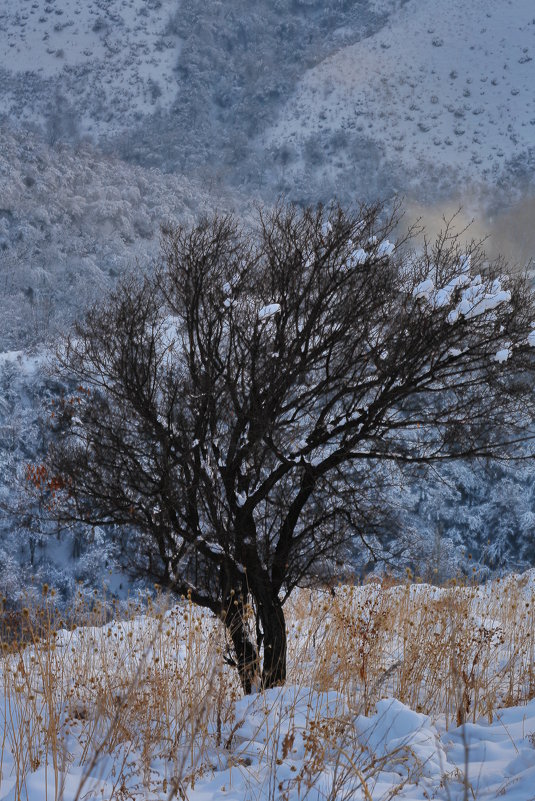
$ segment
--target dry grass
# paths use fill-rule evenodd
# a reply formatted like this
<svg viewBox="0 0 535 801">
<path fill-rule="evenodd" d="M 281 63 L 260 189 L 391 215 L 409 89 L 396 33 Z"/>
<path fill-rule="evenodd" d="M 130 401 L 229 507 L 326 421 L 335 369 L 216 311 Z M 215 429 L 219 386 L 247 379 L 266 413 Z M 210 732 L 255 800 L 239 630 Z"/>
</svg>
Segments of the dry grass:
<svg viewBox="0 0 535 801">
<path fill-rule="evenodd" d="M 535 583 L 531 589 L 529 574 L 493 581 L 484 587 L 454 583 L 443 589 L 424 584 L 376 582 L 363 587 L 339 587 L 334 594 L 302 591 L 293 599 L 289 616 L 292 672 L 291 680 L 325 689 L 335 688 L 368 714 L 380 699 L 393 696 L 415 710 L 432 715 L 445 714 L 447 723 L 458 725 L 469 719 L 475 720 L 483 714 L 491 719 L 495 709 L 525 703 L 535 696 L 534 650 L 535 644 Z"/>
<path fill-rule="evenodd" d="M 484 588 L 465 586 L 435 588 L 427 585 L 376 583 L 361 587 L 338 587 L 335 592 L 299 591 L 287 606 L 289 645 L 289 684 L 298 689 L 285 709 L 285 719 L 270 720 L 271 709 L 259 707 L 261 725 L 265 727 L 265 745 L 261 754 L 253 748 L 254 736 L 245 733 L 239 711 L 241 694 L 235 674 L 222 660 L 227 645 L 222 625 L 186 600 L 172 609 L 162 596 L 143 606 L 132 604 L 121 622 L 107 623 L 103 605 L 97 603 L 89 610 L 75 606 L 69 621 L 57 613 L 51 593 L 45 592 L 40 609 L 4 615 L 2 640 L 3 730 L 0 755 L 2 780 L 15 781 L 15 798 L 25 798 L 27 777 L 45 764 L 53 782 L 55 800 L 63 797 L 65 773 L 77 769 L 80 776 L 79 798 L 88 793 L 87 777 L 113 763 L 113 799 L 136 798 L 136 777 L 140 795 L 149 789 L 167 797 L 186 798 L 198 779 L 217 768 L 250 778 L 250 798 L 258 797 L 258 780 L 250 773 L 251 762 L 263 765 L 267 797 L 289 798 L 297 786 L 302 796 L 319 781 L 326 764 L 330 765 L 331 784 L 323 793 L 326 798 L 349 798 L 357 786 L 367 799 L 381 760 L 363 758 L 365 750 L 351 728 L 356 714 L 372 712 L 379 699 L 393 696 L 416 711 L 445 716 L 448 725 L 485 715 L 492 719 L 496 708 L 524 703 L 535 696 L 534 656 L 535 620 L 534 597 L 526 577 L 512 577 Z M 299 741 L 301 757 L 281 780 L 276 771 L 296 754 Z M 335 690 L 337 694 L 327 710 L 317 703 L 318 693 Z M 403 764 L 407 754 L 388 755 Z M 303 692 L 308 694 L 304 716 L 301 708 Z M 155 773 L 154 763 L 165 766 Z"/>
</svg>

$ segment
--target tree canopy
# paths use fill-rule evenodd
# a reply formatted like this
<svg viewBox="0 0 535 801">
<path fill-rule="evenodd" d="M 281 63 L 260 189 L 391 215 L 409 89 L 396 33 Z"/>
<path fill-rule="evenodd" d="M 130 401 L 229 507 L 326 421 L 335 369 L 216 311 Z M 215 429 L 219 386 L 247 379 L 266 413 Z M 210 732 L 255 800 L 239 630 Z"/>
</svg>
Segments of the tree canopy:
<svg viewBox="0 0 535 801">
<path fill-rule="evenodd" d="M 171 227 L 163 231 L 161 264 L 153 274 L 124 281 L 114 294 L 79 323 L 59 354 L 59 367 L 80 384 L 77 394 L 61 401 L 47 462 L 31 476 L 44 492 L 54 496 L 54 513 L 64 519 L 128 527 L 132 533 L 127 555 L 133 569 L 210 609 L 226 623 L 244 691 L 285 681 L 286 643 L 283 603 L 297 585 L 333 572 L 347 542 L 381 528 L 385 513 L 385 488 L 407 467 L 451 459 L 526 454 L 533 403 L 532 380 L 535 340 L 533 295 L 525 276 L 488 263 L 475 242 L 465 248 L 448 224 L 435 242 L 412 249 L 410 237 L 393 242 L 399 219 L 381 206 L 302 210 L 282 205 L 259 213 L 256 226 L 248 230 L 231 216 L 216 216 L 191 228 Z"/>
</svg>

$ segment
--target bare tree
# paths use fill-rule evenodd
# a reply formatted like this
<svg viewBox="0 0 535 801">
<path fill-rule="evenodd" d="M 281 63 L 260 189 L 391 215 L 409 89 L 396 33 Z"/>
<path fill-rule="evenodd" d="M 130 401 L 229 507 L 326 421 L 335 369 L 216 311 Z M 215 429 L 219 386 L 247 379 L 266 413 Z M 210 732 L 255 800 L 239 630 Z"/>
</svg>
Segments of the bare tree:
<svg viewBox="0 0 535 801">
<path fill-rule="evenodd" d="M 389 475 L 408 466 L 453 458 L 517 454 L 527 441 L 532 411 L 534 298 L 524 277 L 487 266 L 476 244 L 464 252 L 448 225 L 435 243 L 411 252 L 408 241 L 389 243 L 398 221 L 381 207 L 303 211 L 282 206 L 259 215 L 257 229 L 245 232 L 232 217 L 216 217 L 189 229 L 178 227 L 163 232 L 161 267 L 145 279 L 126 281 L 107 302 L 91 311 L 58 355 L 61 367 L 81 385 L 76 397 L 63 399 L 56 414 L 55 437 L 45 465 L 33 474 L 36 482 L 55 498 L 55 513 L 65 519 L 131 527 L 130 558 L 138 571 L 215 612 L 227 626 L 244 691 L 283 683 L 286 670 L 286 636 L 283 604 L 295 587 L 324 572 L 350 537 L 364 536 L 377 521 Z"/>
</svg>

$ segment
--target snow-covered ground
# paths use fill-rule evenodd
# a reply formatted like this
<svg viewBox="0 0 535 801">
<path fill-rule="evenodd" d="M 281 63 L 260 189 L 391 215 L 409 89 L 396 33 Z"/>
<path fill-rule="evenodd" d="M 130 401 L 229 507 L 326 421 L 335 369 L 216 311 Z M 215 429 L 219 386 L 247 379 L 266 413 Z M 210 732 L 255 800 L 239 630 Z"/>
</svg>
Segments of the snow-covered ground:
<svg viewBox="0 0 535 801">
<path fill-rule="evenodd" d="M 369 585 L 359 589 L 339 588 L 334 600 L 329 593 L 298 593 L 288 609 L 289 679 L 287 686 L 243 698 L 238 688 L 234 671 L 223 664 L 225 636 L 219 623 L 186 601 L 166 611 L 158 606 L 122 622 L 56 631 L 48 642 L 14 650 L 1 661 L 3 730 L 0 793 L 1 801 L 56 799 L 159 800 L 177 797 L 189 801 L 242 800 L 384 801 L 388 799 L 461 801 L 465 799 L 519 801 L 532 799 L 535 774 L 535 689 L 525 680 L 532 675 L 534 576 L 530 573 L 478 588 L 439 589 L 423 585 L 396 587 Z M 416 685 L 419 680 L 418 658 L 411 660 L 404 626 L 419 649 L 427 642 L 447 656 L 438 666 L 428 663 L 422 686 L 430 690 L 442 671 L 445 685 L 458 667 L 458 697 L 436 688 L 418 703 L 401 702 L 393 691 L 401 674 Z M 380 681 L 374 673 L 371 638 L 389 643 L 380 660 Z M 359 674 L 357 664 L 368 648 L 369 672 Z M 450 718 L 449 706 L 463 708 L 464 722 Z M 434 609 L 433 626 L 422 629 L 429 610 Z M 338 646 L 333 648 L 332 630 L 340 628 Z M 491 684 L 498 675 L 503 699 Z M 368 689 L 376 699 L 367 705 Z M 467 652 L 458 649 L 461 639 Z"/>
<path fill-rule="evenodd" d="M 513 159 L 530 161 L 535 145 L 535 11 L 532 0 L 448 0 L 410 0 L 392 13 L 385 27 L 371 37 L 341 49 L 306 73 L 266 137 L 274 147 L 290 142 L 299 150 L 315 135 L 340 134 L 340 140 L 358 134 L 379 146 L 384 158 L 412 175 L 415 189 L 430 169 L 433 174 L 446 173 L 449 184 L 458 186 L 461 194 L 463 184 L 496 182 Z M 340 145 L 337 155 L 342 161 L 348 156 Z"/>
<path fill-rule="evenodd" d="M 59 755 L 57 774 L 51 760 L 28 775 L 20 798 L 29 801 L 91 799 L 150 799 L 154 801 L 177 797 L 193 801 L 234 801 L 274 799 L 319 801 L 345 799 L 353 801 L 385 801 L 394 797 L 406 801 L 427 801 L 431 798 L 458 801 L 464 797 L 466 758 L 469 798 L 480 800 L 531 801 L 535 776 L 535 700 L 524 706 L 502 710 L 491 725 L 485 720 L 446 731 L 441 724 L 391 698 L 380 701 L 373 715 L 352 715 L 336 693 L 318 693 L 306 688 L 289 687 L 238 701 L 234 707 L 235 723 L 223 727 L 222 736 L 233 740 L 230 747 L 213 748 L 209 754 L 212 767 L 201 769 L 193 787 L 176 780 L 175 769 L 182 766 L 182 759 L 152 759 L 144 767 L 142 752 L 119 747 L 113 755 L 98 754 L 90 770 L 76 763 L 84 751 L 81 745 L 71 751 L 73 740 L 66 743 L 67 751 Z M 2 801 L 18 801 L 14 760 L 6 748 L 3 762 Z M 344 720 L 343 734 L 336 740 L 326 736 L 326 730 Z M 359 759 L 356 763 L 350 749 L 356 749 Z M 184 759 L 188 773 L 192 764 Z"/>
</svg>

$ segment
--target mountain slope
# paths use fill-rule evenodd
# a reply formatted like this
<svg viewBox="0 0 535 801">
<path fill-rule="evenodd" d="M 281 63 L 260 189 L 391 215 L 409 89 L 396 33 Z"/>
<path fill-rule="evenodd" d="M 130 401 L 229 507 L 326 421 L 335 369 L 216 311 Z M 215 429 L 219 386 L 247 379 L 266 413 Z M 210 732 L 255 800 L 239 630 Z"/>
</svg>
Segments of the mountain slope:
<svg viewBox="0 0 535 801">
<path fill-rule="evenodd" d="M 39 0 L 31 3 L 5 0 L 0 11 L 0 68 L 2 81 L 1 104 L 9 119 L 42 126 L 51 143 L 59 138 L 116 132 L 157 111 L 170 106 L 176 93 L 176 81 L 173 74 L 182 45 L 176 36 L 167 30 L 169 15 L 177 9 L 175 0 L 90 0 Z"/>
<path fill-rule="evenodd" d="M 431 0 L 297 0 L 293 2 L 208 0 L 201 5 L 193 0 L 54 0 L 5 0 L 0 11 L 0 120 L 39 131 L 49 144 L 87 139 L 131 162 L 212 178 L 271 199 L 280 193 L 304 202 L 404 193 L 425 200 L 450 197 L 469 184 L 507 188 L 532 185 L 535 166 L 535 93 L 533 87 L 535 29 L 532 0 L 452 0 L 447 4 Z"/>
<path fill-rule="evenodd" d="M 131 165 L 107 156 L 87 145 L 74 149 L 67 146 L 51 148 L 32 135 L 0 128 L 0 273 L 3 313 L 0 318 L 0 350 L 17 349 L 45 340 L 99 293 L 110 288 L 119 274 L 137 265 L 146 269 L 159 252 L 159 226 L 169 221 L 189 222 L 217 209 L 244 209 L 244 200 L 235 192 L 231 194 L 216 187 L 206 187 L 197 181 Z"/>
<path fill-rule="evenodd" d="M 367 153 L 393 178 L 389 190 L 413 191 L 422 201 L 424 195 L 454 192 L 467 183 L 532 182 L 535 165 L 535 20 L 532 0 L 478 0 L 438 3 L 434 0 L 412 0 L 392 14 L 384 27 L 369 38 L 343 48 L 308 71 L 267 135 L 268 147 L 286 147 L 294 154 L 295 164 L 288 164 L 286 182 L 301 181 L 304 172 L 317 162 L 317 172 L 328 171 L 350 180 L 353 163 L 356 175 L 361 168 L 358 157 Z M 329 184 L 336 183 L 331 174 Z"/>
</svg>

